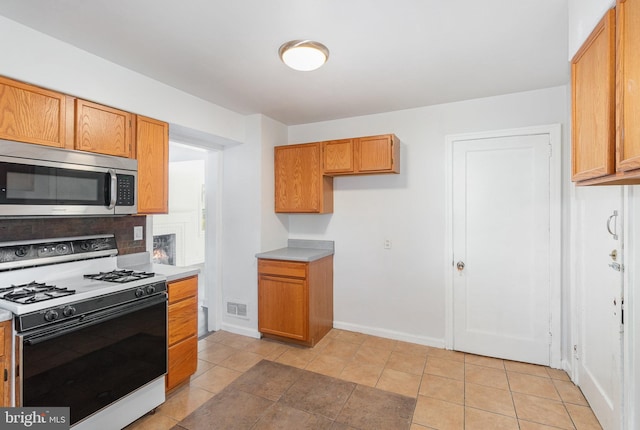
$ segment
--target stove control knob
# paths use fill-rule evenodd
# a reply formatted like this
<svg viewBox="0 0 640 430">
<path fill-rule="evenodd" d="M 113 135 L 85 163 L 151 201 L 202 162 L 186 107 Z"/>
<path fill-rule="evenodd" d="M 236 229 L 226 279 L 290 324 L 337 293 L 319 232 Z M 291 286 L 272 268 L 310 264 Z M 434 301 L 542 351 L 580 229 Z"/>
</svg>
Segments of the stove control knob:
<svg viewBox="0 0 640 430">
<path fill-rule="evenodd" d="M 63 310 L 63 314 L 65 317 L 69 317 L 75 315 L 76 311 L 76 308 L 72 306 L 66 306 Z"/>
<path fill-rule="evenodd" d="M 52 310 L 47 310 L 44 316 L 44 319 L 49 322 L 51 322 L 55 320 L 59 317 L 57 310 L 51 309 Z"/>
<path fill-rule="evenodd" d="M 22 246 L 15 250 L 15 255 L 18 257 L 23 257 L 27 255 L 28 253 L 28 248 L 24 246 Z"/>
<path fill-rule="evenodd" d="M 142 288 L 138 288 L 137 290 L 136 288 L 135 295 L 137 297 L 142 297 L 144 294 L 144 290 Z"/>
<path fill-rule="evenodd" d="M 155 293 L 155 291 L 156 291 L 154 286 L 148 286 L 146 289 L 147 294 L 150 294 L 148 295 Z"/>
</svg>

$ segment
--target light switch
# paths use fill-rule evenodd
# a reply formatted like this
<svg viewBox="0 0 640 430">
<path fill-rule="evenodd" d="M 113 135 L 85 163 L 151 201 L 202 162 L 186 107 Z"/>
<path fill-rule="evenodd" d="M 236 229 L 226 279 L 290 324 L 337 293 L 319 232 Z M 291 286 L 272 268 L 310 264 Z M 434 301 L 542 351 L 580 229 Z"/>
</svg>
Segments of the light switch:
<svg viewBox="0 0 640 430">
<path fill-rule="evenodd" d="M 137 240 L 143 240 L 143 226 L 134 226 L 134 233 L 133 231 L 134 238 L 132 239 Z"/>
</svg>

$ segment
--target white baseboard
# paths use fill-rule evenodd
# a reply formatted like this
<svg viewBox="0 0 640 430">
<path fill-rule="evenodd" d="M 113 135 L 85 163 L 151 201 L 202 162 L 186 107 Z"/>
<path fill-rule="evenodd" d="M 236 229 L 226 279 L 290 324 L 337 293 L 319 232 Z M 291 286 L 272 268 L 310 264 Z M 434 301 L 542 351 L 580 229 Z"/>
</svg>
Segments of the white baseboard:
<svg viewBox="0 0 640 430">
<path fill-rule="evenodd" d="M 262 336 L 257 329 L 245 327 L 228 323 L 223 321 L 221 325 L 220 329 L 226 331 L 236 334 L 250 337 L 258 339 Z"/>
<path fill-rule="evenodd" d="M 443 339 L 412 335 L 406 333 L 372 327 L 364 326 L 342 322 L 334 321 L 334 328 L 366 334 L 390 339 L 403 341 L 423 345 L 440 348 L 445 348 L 445 343 Z"/>
</svg>

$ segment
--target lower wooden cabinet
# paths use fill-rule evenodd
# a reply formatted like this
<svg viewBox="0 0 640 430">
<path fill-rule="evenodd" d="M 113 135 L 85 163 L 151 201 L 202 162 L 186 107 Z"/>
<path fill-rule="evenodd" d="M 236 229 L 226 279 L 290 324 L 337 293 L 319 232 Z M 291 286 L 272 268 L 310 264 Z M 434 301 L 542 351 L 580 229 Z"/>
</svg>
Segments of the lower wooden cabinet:
<svg viewBox="0 0 640 430">
<path fill-rule="evenodd" d="M 184 382 L 197 370 L 197 335 L 198 327 L 197 323 L 198 309 L 198 277 L 194 276 L 168 283 L 168 293 L 169 297 L 168 310 L 168 370 L 165 380 L 167 392 Z"/>
<path fill-rule="evenodd" d="M 7 407 L 11 405 L 10 375 L 12 364 L 11 360 L 12 354 L 11 355 L 12 335 L 12 319 L 4 322 L 0 323 L 0 368 L 2 372 L 2 379 L 0 383 L 0 406 Z"/>
<path fill-rule="evenodd" d="M 262 259 L 258 259 L 258 321 L 259 331 L 265 336 L 309 346 L 313 346 L 327 334 L 333 326 L 333 255 L 310 262 L 302 262 Z"/>
</svg>

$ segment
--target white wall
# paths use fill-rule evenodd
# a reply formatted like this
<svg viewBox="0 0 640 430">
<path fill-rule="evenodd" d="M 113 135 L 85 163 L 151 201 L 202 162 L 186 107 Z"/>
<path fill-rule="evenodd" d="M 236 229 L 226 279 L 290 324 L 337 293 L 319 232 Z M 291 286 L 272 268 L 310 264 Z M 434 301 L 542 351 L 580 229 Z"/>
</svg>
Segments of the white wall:
<svg viewBox="0 0 640 430">
<path fill-rule="evenodd" d="M 265 250 L 286 246 L 287 233 L 286 227 L 274 213 L 273 208 L 273 146 L 284 143 L 286 136 L 286 126 L 261 115 L 246 116 L 246 131 L 245 144 L 225 149 L 223 154 L 224 160 L 222 214 L 222 298 L 222 328 L 255 337 L 259 335 L 257 331 L 257 262 L 255 254 Z M 247 304 L 248 318 L 244 319 L 228 315 L 224 312 L 227 300 Z"/>
<path fill-rule="evenodd" d="M 202 153 L 202 160 L 174 161 L 169 163 L 169 213 L 165 215 L 153 215 L 153 234 L 156 235 L 177 233 L 176 266 L 186 266 L 204 263 L 205 253 L 205 229 L 203 223 L 204 196 L 202 192 L 205 184 L 205 162 L 206 154 Z"/>
<path fill-rule="evenodd" d="M 570 61 L 579 48 L 587 38 L 593 29 L 603 16 L 608 9 L 615 6 L 615 0 L 568 0 L 569 16 L 569 27 L 568 58 Z"/>
<path fill-rule="evenodd" d="M 563 124 L 566 145 L 567 105 L 565 86 L 548 89 L 341 120 L 289 127 L 289 143 L 297 143 L 395 132 L 401 141 L 401 173 L 397 175 L 338 177 L 334 179 L 334 213 L 326 215 L 289 215 L 289 237 L 335 240 L 334 280 L 335 320 L 338 327 L 439 346 L 444 345 L 445 325 L 444 241 L 445 236 L 445 135 L 453 134 L 558 123 Z M 392 240 L 392 250 L 382 249 L 385 238 Z"/>
<path fill-rule="evenodd" d="M 218 106 L 127 69 L 10 20 L 0 15 L 0 75 L 9 77 L 135 113 L 144 115 L 215 136 L 220 136 L 225 143 L 229 141 L 243 142 L 244 136 L 244 116 Z"/>
</svg>

